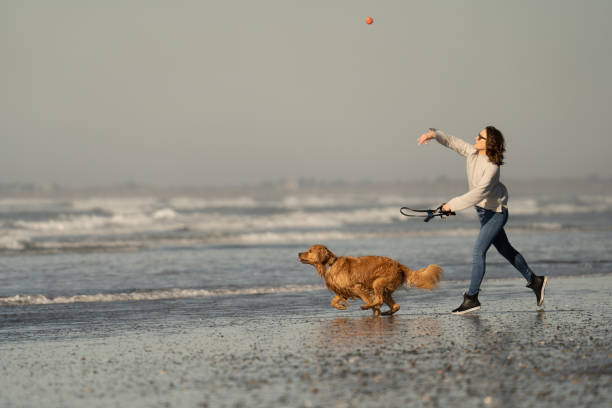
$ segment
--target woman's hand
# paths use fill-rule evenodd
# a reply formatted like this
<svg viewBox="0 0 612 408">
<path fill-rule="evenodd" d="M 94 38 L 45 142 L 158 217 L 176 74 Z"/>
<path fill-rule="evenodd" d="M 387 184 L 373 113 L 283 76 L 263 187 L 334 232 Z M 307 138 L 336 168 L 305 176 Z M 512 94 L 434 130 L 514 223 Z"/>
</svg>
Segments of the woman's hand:
<svg viewBox="0 0 612 408">
<path fill-rule="evenodd" d="M 418 145 L 420 145 L 424 143 L 427 144 L 429 140 L 435 137 L 434 131 L 430 129 L 425 133 L 421 135 L 417 142 L 418 142 Z"/>
<path fill-rule="evenodd" d="M 450 206 L 446 203 L 441 207 L 441 210 L 444 212 L 450 212 L 451 210 Z"/>
</svg>

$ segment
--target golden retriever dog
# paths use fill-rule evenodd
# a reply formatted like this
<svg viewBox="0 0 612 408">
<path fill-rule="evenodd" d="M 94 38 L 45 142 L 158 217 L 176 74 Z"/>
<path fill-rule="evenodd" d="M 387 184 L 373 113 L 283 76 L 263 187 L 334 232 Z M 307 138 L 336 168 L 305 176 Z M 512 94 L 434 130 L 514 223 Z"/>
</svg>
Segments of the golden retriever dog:
<svg viewBox="0 0 612 408">
<path fill-rule="evenodd" d="M 299 253 L 298 258 L 302 263 L 313 265 L 319 274 L 323 278 L 328 289 L 336 295 L 332 300 L 331 305 L 340 310 L 345 310 L 348 305 L 347 299 L 361 298 L 365 304 L 360 309 L 372 309 L 375 316 L 380 315 L 380 308 L 384 302 L 390 309 L 381 314 L 390 315 L 398 311 L 400 307 L 392 298 L 392 293 L 405 283 L 407 287 L 415 287 L 419 289 L 432 289 L 436 287 L 441 277 L 443 270 L 437 265 L 431 265 L 418 270 L 412 270 L 392 259 L 379 256 L 345 257 L 338 257 L 323 245 L 314 245 L 306 252 Z"/>
</svg>

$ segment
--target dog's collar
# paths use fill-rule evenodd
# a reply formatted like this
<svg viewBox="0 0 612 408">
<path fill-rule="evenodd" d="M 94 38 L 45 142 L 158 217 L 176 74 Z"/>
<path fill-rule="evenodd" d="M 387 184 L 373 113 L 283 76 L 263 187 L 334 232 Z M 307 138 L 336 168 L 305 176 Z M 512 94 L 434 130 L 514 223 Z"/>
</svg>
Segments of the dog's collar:
<svg viewBox="0 0 612 408">
<path fill-rule="evenodd" d="M 327 263 L 326 264 L 327 267 L 332 267 L 337 260 L 339 258 L 335 257 L 334 258 L 331 262 L 330 264 L 329 262 Z"/>
</svg>

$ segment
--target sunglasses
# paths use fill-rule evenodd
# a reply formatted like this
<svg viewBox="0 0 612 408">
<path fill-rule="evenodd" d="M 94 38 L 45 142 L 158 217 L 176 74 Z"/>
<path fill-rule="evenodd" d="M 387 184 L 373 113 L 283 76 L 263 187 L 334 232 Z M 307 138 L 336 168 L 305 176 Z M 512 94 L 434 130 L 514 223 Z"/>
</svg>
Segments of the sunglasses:
<svg viewBox="0 0 612 408">
<path fill-rule="evenodd" d="M 483 137 L 482 137 L 479 133 L 477 136 L 478 140 L 485 140 L 486 142 L 487 138 Z"/>
</svg>

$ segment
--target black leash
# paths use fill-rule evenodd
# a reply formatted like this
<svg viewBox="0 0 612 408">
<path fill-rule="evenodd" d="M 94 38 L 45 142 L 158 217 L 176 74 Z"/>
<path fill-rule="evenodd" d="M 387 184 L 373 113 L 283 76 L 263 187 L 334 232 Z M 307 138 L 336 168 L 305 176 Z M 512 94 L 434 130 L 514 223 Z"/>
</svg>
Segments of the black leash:
<svg viewBox="0 0 612 408">
<path fill-rule="evenodd" d="M 405 216 L 410 217 L 420 217 L 424 218 L 424 222 L 428 222 L 432 219 L 439 216 L 441 219 L 445 219 L 448 216 L 456 215 L 456 213 L 452 211 L 442 211 L 442 205 L 437 208 L 433 210 L 431 209 L 422 210 L 412 209 L 408 207 L 403 207 L 400 209 L 400 213 Z M 407 210 L 418 213 L 426 213 L 426 215 L 408 214 L 403 211 Z"/>
</svg>

